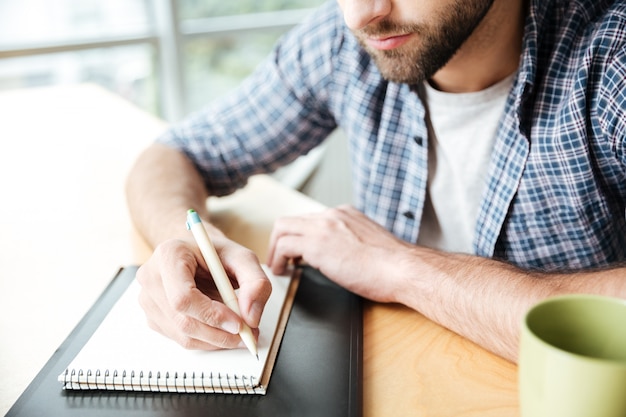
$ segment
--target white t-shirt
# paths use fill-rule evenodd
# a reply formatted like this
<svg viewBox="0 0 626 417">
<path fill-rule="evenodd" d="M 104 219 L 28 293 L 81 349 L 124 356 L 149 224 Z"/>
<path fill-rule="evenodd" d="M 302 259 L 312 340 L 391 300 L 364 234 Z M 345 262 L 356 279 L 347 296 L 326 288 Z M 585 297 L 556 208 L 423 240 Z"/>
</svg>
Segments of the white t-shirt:
<svg viewBox="0 0 626 417">
<path fill-rule="evenodd" d="M 488 167 L 497 129 L 515 73 L 497 84 L 478 92 L 454 94 L 438 91 L 426 83 L 424 92 L 430 120 L 429 127 L 428 188 L 417 244 L 450 252 L 474 253 L 473 246 L 474 231 Z"/>
</svg>

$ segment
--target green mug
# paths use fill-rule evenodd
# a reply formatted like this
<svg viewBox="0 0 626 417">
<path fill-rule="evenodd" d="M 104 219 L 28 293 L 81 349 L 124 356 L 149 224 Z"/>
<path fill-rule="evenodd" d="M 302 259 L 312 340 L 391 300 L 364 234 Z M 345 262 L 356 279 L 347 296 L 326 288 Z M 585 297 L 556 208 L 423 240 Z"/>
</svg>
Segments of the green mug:
<svg viewBox="0 0 626 417">
<path fill-rule="evenodd" d="M 519 366 L 519 388 L 521 417 L 626 417 L 626 300 L 601 296 L 576 294 L 554 297 L 540 302 L 531 308 L 525 316 L 521 332 Z"/>
</svg>

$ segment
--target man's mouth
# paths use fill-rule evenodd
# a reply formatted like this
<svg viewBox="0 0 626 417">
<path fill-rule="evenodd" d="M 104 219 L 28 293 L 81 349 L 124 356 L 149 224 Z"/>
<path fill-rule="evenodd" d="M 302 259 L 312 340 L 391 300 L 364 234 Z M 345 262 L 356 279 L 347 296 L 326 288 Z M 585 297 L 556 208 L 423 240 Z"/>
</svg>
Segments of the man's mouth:
<svg viewBox="0 0 626 417">
<path fill-rule="evenodd" d="M 413 34 L 409 32 L 408 34 L 389 36 L 384 36 L 380 37 L 370 36 L 365 38 L 365 43 L 370 47 L 377 50 L 391 50 L 399 47 L 403 45 L 410 40 Z"/>
</svg>

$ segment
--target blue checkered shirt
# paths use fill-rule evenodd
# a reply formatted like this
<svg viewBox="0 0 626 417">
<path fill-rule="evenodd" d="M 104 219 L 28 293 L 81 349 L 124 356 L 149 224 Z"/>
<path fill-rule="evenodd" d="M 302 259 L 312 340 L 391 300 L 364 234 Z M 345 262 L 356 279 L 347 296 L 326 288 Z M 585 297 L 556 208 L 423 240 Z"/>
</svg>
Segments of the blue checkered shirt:
<svg viewBox="0 0 626 417">
<path fill-rule="evenodd" d="M 520 67 L 501 119 L 477 221 L 473 244 L 476 255 L 504 259 L 522 267 L 548 270 L 579 269 L 607 265 L 626 260 L 626 4 L 621 1 L 585 0 L 532 0 L 526 26 Z M 345 25 L 335 0 L 326 4 L 281 40 L 268 60 L 231 95 L 194 114 L 161 137 L 160 141 L 183 151 L 195 162 L 212 194 L 225 195 L 244 185 L 250 175 L 274 171 L 320 144 L 339 125 L 349 138 L 355 206 L 399 237 L 412 243 L 417 240 L 426 192 L 428 138 L 424 104 L 410 86 L 385 81 Z"/>
</svg>

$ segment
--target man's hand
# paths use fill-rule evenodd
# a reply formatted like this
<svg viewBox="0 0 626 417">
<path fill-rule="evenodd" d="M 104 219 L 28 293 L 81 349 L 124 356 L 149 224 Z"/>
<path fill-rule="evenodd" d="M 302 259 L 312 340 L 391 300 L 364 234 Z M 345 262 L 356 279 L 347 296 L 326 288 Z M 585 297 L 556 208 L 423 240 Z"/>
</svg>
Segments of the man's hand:
<svg viewBox="0 0 626 417">
<path fill-rule="evenodd" d="M 402 290 L 402 282 L 408 278 L 397 272 L 403 270 L 399 266 L 408 262 L 413 246 L 402 241 L 355 209 L 348 206 L 342 206 L 318 213 L 280 219 L 276 222 L 271 236 L 268 263 L 274 273 L 282 274 L 290 260 L 301 259 L 347 289 L 369 299 L 386 302 L 397 301 L 397 292 Z M 389 268 L 391 264 L 398 268 Z"/>
<path fill-rule="evenodd" d="M 213 238 L 214 243 L 227 273 L 231 278 L 234 288 L 239 287 L 238 297 L 242 318 L 240 318 L 224 304 L 220 300 L 218 292 L 196 245 L 192 240 L 168 240 L 158 246 L 149 260 L 138 270 L 137 279 L 141 285 L 140 303 L 146 314 L 147 320 L 151 328 L 174 340 L 186 348 L 210 350 L 225 348 L 244 347 L 243 343 L 238 333 L 243 320 L 253 329 L 257 329 L 262 312 L 271 292 L 271 285 L 254 254 L 247 249 L 221 236 Z"/>
</svg>

